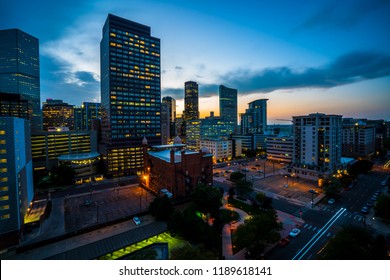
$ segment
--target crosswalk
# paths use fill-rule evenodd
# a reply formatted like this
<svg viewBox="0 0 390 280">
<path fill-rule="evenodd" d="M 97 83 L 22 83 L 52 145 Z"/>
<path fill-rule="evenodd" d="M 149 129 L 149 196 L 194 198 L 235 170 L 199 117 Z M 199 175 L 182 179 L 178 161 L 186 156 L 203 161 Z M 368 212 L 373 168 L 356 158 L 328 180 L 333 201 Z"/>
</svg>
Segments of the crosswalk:
<svg viewBox="0 0 390 280">
<path fill-rule="evenodd" d="M 348 218 L 349 218 L 358 222 L 362 222 L 364 219 L 363 215 L 360 214 L 355 212 L 355 213 L 350 212 L 346 211 L 343 215 L 343 217 Z M 327 207 L 322 208 L 321 210 L 332 213 L 335 212 L 336 212 L 336 210 L 335 208 L 326 206 Z"/>
<path fill-rule="evenodd" d="M 322 228 L 308 223 L 306 223 L 301 226 L 301 230 L 310 231 L 314 233 L 318 232 L 318 231 Z M 325 234 L 325 236 L 328 238 L 333 238 L 335 235 L 335 233 L 331 231 L 330 231 Z"/>
</svg>

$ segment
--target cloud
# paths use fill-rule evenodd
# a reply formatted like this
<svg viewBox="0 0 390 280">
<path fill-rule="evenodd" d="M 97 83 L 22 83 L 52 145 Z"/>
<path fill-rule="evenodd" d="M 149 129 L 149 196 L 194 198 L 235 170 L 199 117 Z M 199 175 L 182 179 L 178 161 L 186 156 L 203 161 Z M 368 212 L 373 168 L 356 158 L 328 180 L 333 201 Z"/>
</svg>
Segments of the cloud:
<svg viewBox="0 0 390 280">
<path fill-rule="evenodd" d="M 214 84 L 199 84 L 199 89 L 200 97 L 209 97 L 218 95 L 218 86 L 222 84 L 229 87 L 236 88 L 241 95 L 256 93 L 266 93 L 278 90 L 288 90 L 300 88 L 330 88 L 351 83 L 378 78 L 385 77 L 390 75 L 390 55 L 382 54 L 371 52 L 354 52 L 341 56 L 332 62 L 322 67 L 310 67 L 298 70 L 288 66 L 284 66 L 259 70 L 238 69 L 219 76 Z M 162 96 L 170 95 L 176 99 L 184 99 L 184 85 L 183 88 L 162 88 Z"/>
<path fill-rule="evenodd" d="M 322 7 L 314 14 L 309 17 L 300 25 L 293 29 L 293 31 L 301 31 L 313 29 L 320 29 L 322 30 L 331 28 L 344 29 L 348 29 L 354 26 L 363 20 L 372 13 L 379 10 L 390 7 L 388 0 L 374 0 L 368 1 L 347 0 L 343 1 L 336 1 L 328 3 Z"/>
<path fill-rule="evenodd" d="M 175 69 L 178 70 L 182 70 L 184 68 L 180 66 L 176 66 Z"/>
<path fill-rule="evenodd" d="M 383 77 L 390 75 L 390 56 L 382 54 L 367 52 L 350 53 L 340 57 L 333 62 L 325 66 L 317 68 L 308 68 L 301 70 L 295 70 L 287 66 L 275 68 L 269 68 L 258 71 L 254 71 L 243 69 L 230 72 L 220 78 L 221 82 L 229 84 L 238 89 L 240 93 L 247 94 L 258 92 L 269 92 L 280 89 L 288 89 L 312 87 L 321 88 L 329 88 L 365 80 Z"/>
</svg>

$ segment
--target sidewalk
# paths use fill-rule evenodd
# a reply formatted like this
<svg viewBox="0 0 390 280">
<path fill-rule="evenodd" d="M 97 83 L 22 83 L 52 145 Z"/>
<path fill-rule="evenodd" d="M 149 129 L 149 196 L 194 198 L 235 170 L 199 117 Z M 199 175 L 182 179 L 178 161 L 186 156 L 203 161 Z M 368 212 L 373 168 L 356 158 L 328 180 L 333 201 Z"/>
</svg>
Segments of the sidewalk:
<svg viewBox="0 0 390 280">
<path fill-rule="evenodd" d="M 243 224 L 246 218 L 251 217 L 248 214 L 240 209 L 228 206 L 227 201 L 227 193 L 225 193 L 223 200 L 223 205 L 220 209 L 226 209 L 234 211 L 240 215 L 239 220 L 235 223 L 229 224 L 225 224 L 222 231 L 222 254 L 225 260 L 246 260 L 245 256 L 246 248 L 233 255 L 233 251 L 231 235 L 231 231 L 235 229 L 240 225 Z M 281 238 L 287 237 L 290 231 L 294 228 L 300 227 L 304 222 L 303 220 L 297 217 L 287 213 L 277 210 L 276 210 L 278 217 L 278 221 L 283 224 L 283 228 L 280 233 Z M 266 252 L 273 248 L 276 244 L 271 244 L 266 248 L 265 252 Z"/>
</svg>

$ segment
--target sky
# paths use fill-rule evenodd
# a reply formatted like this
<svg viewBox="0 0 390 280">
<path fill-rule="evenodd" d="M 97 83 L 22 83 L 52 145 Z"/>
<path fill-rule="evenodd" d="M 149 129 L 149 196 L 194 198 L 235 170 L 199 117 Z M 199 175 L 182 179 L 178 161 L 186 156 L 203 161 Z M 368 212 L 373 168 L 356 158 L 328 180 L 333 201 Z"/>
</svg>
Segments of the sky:
<svg viewBox="0 0 390 280">
<path fill-rule="evenodd" d="M 103 25 L 109 13 L 149 26 L 153 37 L 161 38 L 161 89 L 162 97 L 169 95 L 177 99 L 178 115 L 183 111 L 184 83 L 191 80 L 199 83 L 201 117 L 207 116 L 211 110 L 219 114 L 218 88 L 220 84 L 238 89 L 239 113 L 245 112 L 249 102 L 258 99 L 268 99 L 268 123 L 287 123 L 295 116 L 318 112 L 329 114 L 338 114 L 348 117 L 390 120 L 390 0 L 294 0 L 244 0 L 240 1 L 212 0 L 183 1 L 175 0 L 109 0 L 61 0 L 9 1 L 0 2 L 0 29 L 18 28 L 38 38 L 40 43 L 41 102 L 47 98 L 60 99 L 72 105 L 81 105 L 83 101 L 100 102 L 100 43 Z"/>
</svg>

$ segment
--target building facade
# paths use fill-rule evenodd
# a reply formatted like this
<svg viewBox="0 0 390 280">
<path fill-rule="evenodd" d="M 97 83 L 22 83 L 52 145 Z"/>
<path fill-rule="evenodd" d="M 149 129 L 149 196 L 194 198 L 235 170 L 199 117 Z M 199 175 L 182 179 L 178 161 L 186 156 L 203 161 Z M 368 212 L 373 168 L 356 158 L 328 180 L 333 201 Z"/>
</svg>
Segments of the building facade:
<svg viewBox="0 0 390 280">
<path fill-rule="evenodd" d="M 170 127 L 169 108 L 169 104 L 162 102 L 161 105 L 161 137 L 162 145 L 166 145 L 170 139 Z"/>
<path fill-rule="evenodd" d="M 168 104 L 169 109 L 169 113 L 170 131 L 170 139 L 172 139 L 177 135 L 176 132 L 176 100 L 173 98 L 169 96 L 167 96 L 162 98 L 162 103 L 164 103 Z"/>
<path fill-rule="evenodd" d="M 204 139 L 200 140 L 199 145 L 201 148 L 205 148 L 210 151 L 210 152 L 213 156 L 213 163 L 214 163 L 231 160 L 233 157 L 233 152 L 232 141 L 230 140 L 220 140 L 212 139 L 206 140 L 208 139 Z"/>
<path fill-rule="evenodd" d="M 33 184 L 32 163 L 30 141 L 30 122 L 23 119 L 11 117 L 0 117 L 0 227 L 1 249 L 12 245 L 16 245 L 22 237 L 24 218 L 27 213 L 33 198 L 34 193 Z"/>
<path fill-rule="evenodd" d="M 309 168 L 323 172 L 335 172 L 340 165 L 342 152 L 341 144 L 342 116 L 340 115 L 328 115 L 319 113 L 315 113 L 304 116 L 293 116 L 293 123 L 294 139 L 293 162 L 295 165 L 300 167 Z"/>
<path fill-rule="evenodd" d="M 194 120 L 199 119 L 199 91 L 198 84 L 195 82 L 191 81 L 187 81 L 186 83 L 185 81 L 185 85 L 184 94 L 185 92 L 184 101 L 184 117 L 185 121 L 190 120 Z"/>
<path fill-rule="evenodd" d="M 293 158 L 293 154 L 294 138 L 291 136 L 276 136 L 272 137 L 267 137 L 266 145 L 267 155 L 267 159 L 275 161 L 287 163 L 291 163 Z"/>
<path fill-rule="evenodd" d="M 166 189 L 173 194 L 173 199 L 180 199 L 188 197 L 194 192 L 198 184 L 212 185 L 212 156 L 207 150 L 199 151 L 192 151 L 184 149 L 181 145 L 173 144 L 155 148 L 147 152 L 147 145 L 143 146 L 145 155 L 144 160 L 144 178 L 143 182 L 145 186 L 154 192 L 159 193 L 161 189 Z"/>
<path fill-rule="evenodd" d="M 42 111 L 42 116 L 43 130 L 47 132 L 49 128 L 56 127 L 67 127 L 71 130 L 74 130 L 74 106 L 64 102 L 61 100 L 57 100 L 47 99 L 46 102 L 43 102 Z"/>
<path fill-rule="evenodd" d="M 101 41 L 101 94 L 102 112 L 101 133 L 102 141 L 99 149 L 106 167 L 107 175 L 115 177 L 133 174 L 142 170 L 143 163 L 142 156 L 142 140 L 146 135 L 150 145 L 159 145 L 161 141 L 161 118 L 160 114 L 161 106 L 160 75 L 160 39 L 151 36 L 151 29 L 147 26 L 109 14 L 103 28 L 103 37 Z"/>
<path fill-rule="evenodd" d="M 58 157 L 62 155 L 97 152 L 97 140 L 96 131 L 92 130 L 90 131 L 63 131 L 55 132 L 43 131 L 35 133 L 31 136 L 31 151 L 34 170 L 39 170 L 50 169 L 58 165 Z"/>
<path fill-rule="evenodd" d="M 268 99 L 260 99 L 250 102 L 248 105 L 249 109 L 246 109 L 246 112 L 241 114 L 241 134 L 261 133 L 265 132 L 267 128 L 267 103 Z"/>
<path fill-rule="evenodd" d="M 20 94 L 11 94 L 1 93 L 0 91 L 0 116 L 7 117 L 13 117 L 22 118 L 28 120 L 29 120 L 29 102 L 23 98 Z"/>
<path fill-rule="evenodd" d="M 93 124 L 95 120 L 100 120 L 101 118 L 102 111 L 101 107 L 101 103 L 89 102 L 82 102 L 84 103 L 80 106 L 74 106 L 74 129 L 77 130 L 89 130 L 93 129 Z"/>
<path fill-rule="evenodd" d="M 220 117 L 224 119 L 225 121 L 229 121 L 235 124 L 234 130 L 235 128 L 235 131 L 237 126 L 238 120 L 238 109 L 237 89 L 229 88 L 225 86 L 221 85 L 219 87 L 219 99 Z"/>
<path fill-rule="evenodd" d="M 375 127 L 372 125 L 367 125 L 364 121 L 352 119 L 343 119 L 342 132 L 342 157 L 362 158 L 369 159 L 375 154 Z"/>
<path fill-rule="evenodd" d="M 29 102 L 29 109 L 28 113 L 32 131 L 41 130 L 40 93 L 40 77 L 39 54 L 39 40 L 36 38 L 18 29 L 8 29 L 6 30 L 0 30 L 0 92 L 11 94 L 19 94 L 26 100 Z"/>
</svg>

